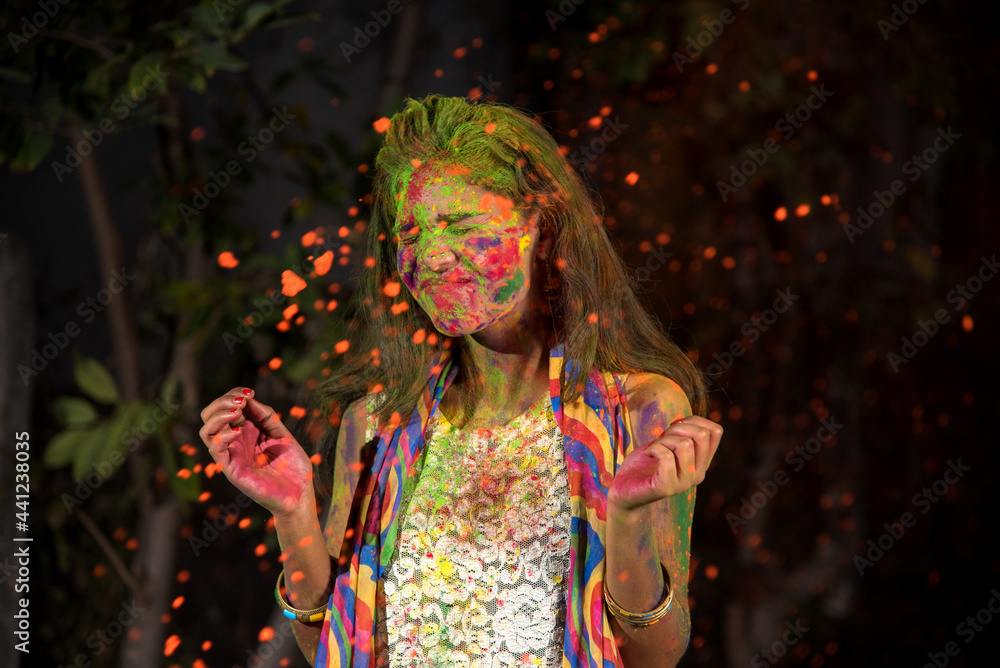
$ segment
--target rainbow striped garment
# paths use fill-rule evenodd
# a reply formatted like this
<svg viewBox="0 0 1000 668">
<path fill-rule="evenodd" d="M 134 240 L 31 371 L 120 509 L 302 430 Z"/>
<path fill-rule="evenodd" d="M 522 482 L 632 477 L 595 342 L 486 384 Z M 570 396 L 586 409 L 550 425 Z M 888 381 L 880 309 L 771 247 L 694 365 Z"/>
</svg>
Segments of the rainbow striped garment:
<svg viewBox="0 0 1000 668">
<path fill-rule="evenodd" d="M 592 369 L 581 397 L 563 408 L 560 397 L 565 344 L 560 343 L 550 351 L 550 394 L 553 410 L 563 432 L 571 496 L 571 559 L 562 668 L 623 668 L 604 605 L 603 590 L 605 544 L 606 495 L 616 470 L 633 446 L 623 383 L 616 375 Z M 353 555 L 339 570 L 325 616 L 315 666 L 330 668 L 374 668 L 374 634 L 378 586 L 394 550 L 399 527 L 397 519 L 405 477 L 424 447 L 424 433 L 444 393 L 458 373 L 458 365 L 449 350 L 443 350 L 434 361 L 423 398 L 405 425 L 382 432 L 359 511 L 358 520 L 347 554 Z M 571 358 L 566 365 L 571 371 L 575 362 Z"/>
</svg>

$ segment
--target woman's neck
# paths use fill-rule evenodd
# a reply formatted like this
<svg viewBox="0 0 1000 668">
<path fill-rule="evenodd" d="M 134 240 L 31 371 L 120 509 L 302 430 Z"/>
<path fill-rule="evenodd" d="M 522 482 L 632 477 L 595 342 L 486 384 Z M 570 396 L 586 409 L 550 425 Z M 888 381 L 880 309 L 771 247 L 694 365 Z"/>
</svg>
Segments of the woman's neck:
<svg viewBox="0 0 1000 668">
<path fill-rule="evenodd" d="M 542 336 L 530 336 L 529 330 L 512 327 L 500 335 L 492 330 L 489 335 L 480 337 L 479 333 L 464 337 L 462 343 L 460 372 L 441 400 L 440 409 L 450 423 L 459 427 L 478 427 L 495 428 L 506 424 L 529 409 L 549 387 L 550 330 L 541 327 Z"/>
</svg>

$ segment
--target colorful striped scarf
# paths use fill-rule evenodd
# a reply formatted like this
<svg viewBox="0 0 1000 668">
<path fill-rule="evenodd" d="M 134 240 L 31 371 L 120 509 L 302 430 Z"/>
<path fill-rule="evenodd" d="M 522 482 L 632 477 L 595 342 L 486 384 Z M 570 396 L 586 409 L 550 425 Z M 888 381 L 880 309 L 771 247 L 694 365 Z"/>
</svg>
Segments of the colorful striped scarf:
<svg viewBox="0 0 1000 668">
<path fill-rule="evenodd" d="M 615 471 L 632 447 L 623 383 L 614 374 L 591 370 L 580 398 L 563 407 L 560 399 L 565 346 L 560 343 L 550 351 L 549 388 L 553 411 L 563 433 L 571 495 L 571 561 L 568 582 L 563 668 L 623 668 L 605 609 L 603 593 L 605 546 L 606 496 Z M 398 515 L 405 477 L 422 451 L 426 429 L 445 392 L 459 371 L 458 363 L 447 349 L 435 359 L 424 395 L 406 424 L 382 432 L 365 490 L 348 554 L 354 555 L 340 567 L 325 616 L 315 665 L 322 668 L 373 668 L 378 585 L 394 552 L 399 529 Z M 573 371 L 576 362 L 570 359 L 566 368 Z"/>
</svg>

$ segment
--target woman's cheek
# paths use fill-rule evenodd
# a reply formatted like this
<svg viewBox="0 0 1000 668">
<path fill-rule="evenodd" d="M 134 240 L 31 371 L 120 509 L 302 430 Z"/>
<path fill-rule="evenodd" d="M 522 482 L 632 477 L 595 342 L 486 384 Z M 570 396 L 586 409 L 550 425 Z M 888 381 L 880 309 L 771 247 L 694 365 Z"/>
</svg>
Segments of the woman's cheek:
<svg viewBox="0 0 1000 668">
<path fill-rule="evenodd" d="M 503 243 L 493 247 L 483 254 L 480 264 L 483 274 L 490 280 L 500 280 L 510 276 L 519 263 L 516 243 L 512 243 L 510 239 L 504 239 Z"/>
</svg>

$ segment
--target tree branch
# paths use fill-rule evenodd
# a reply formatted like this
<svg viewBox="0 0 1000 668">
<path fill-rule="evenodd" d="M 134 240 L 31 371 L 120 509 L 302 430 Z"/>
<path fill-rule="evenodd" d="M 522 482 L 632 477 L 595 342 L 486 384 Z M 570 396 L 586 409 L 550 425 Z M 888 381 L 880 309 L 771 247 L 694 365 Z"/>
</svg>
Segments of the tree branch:
<svg viewBox="0 0 1000 668">
<path fill-rule="evenodd" d="M 129 572 L 121 558 L 116 552 L 114 547 L 96 524 L 82 508 L 79 508 L 74 511 L 76 515 L 94 538 L 111 563 L 114 569 L 133 592 L 133 594 L 139 595 L 139 587 L 138 583 Z"/>
<path fill-rule="evenodd" d="M 37 32 L 43 36 L 50 37 L 73 43 L 96 52 L 108 60 L 114 59 L 115 54 L 98 42 L 75 34 L 67 31 L 47 29 L 41 29 Z"/>
</svg>

